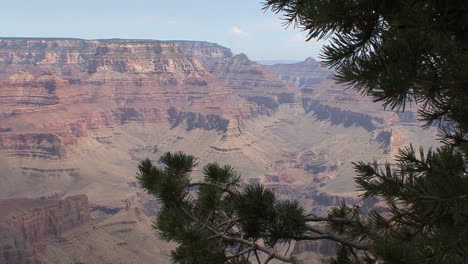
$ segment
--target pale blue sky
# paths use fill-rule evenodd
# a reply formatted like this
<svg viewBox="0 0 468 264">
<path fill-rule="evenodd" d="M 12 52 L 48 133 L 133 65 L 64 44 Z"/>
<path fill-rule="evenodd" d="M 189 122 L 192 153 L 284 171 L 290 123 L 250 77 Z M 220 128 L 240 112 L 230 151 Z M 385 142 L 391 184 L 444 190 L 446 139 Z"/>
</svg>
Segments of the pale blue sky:
<svg viewBox="0 0 468 264">
<path fill-rule="evenodd" d="M 30 0 L 5 0 L 1 7 L 2 13 L 0 17 L 0 37 L 67 37 L 91 39 L 104 38 L 126 38 L 168 40 L 201 40 L 218 43 L 231 49 L 236 53 L 244 52 L 253 60 L 302 60 L 310 56 L 316 58 L 322 45 L 312 40 L 308 43 L 304 42 L 305 33 L 291 27 L 285 29 L 279 16 L 269 12 L 262 12 L 261 0 L 175 0 L 171 1 L 149 0 Z"/>
</svg>

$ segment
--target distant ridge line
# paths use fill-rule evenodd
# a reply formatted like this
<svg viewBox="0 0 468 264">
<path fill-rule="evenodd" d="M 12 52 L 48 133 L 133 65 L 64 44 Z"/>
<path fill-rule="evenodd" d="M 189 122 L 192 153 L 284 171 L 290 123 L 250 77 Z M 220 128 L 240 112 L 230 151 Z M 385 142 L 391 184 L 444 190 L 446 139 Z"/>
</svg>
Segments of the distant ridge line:
<svg viewBox="0 0 468 264">
<path fill-rule="evenodd" d="M 55 37 L 0 37 L 0 40 L 67 40 L 88 41 L 111 42 L 111 41 L 120 42 L 197 42 L 215 44 L 221 46 L 220 44 L 212 42 L 200 40 L 168 40 L 146 39 L 136 39 L 114 38 L 93 39 L 77 38 Z"/>
</svg>

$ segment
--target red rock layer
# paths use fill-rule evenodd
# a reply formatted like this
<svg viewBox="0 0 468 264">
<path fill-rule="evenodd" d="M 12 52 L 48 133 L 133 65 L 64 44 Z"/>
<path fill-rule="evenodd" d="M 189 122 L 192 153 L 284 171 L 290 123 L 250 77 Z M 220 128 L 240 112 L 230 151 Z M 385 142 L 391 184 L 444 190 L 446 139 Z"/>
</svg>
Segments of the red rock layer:
<svg viewBox="0 0 468 264">
<path fill-rule="evenodd" d="M 189 112 L 205 116 L 212 115 L 219 116 L 225 119 L 248 118 L 252 115 L 251 104 L 242 99 L 232 90 L 207 71 L 198 59 L 185 53 L 176 42 L 121 40 L 37 39 L 0 39 L 0 142 L 9 142 L 18 134 L 32 138 L 31 132 L 58 136 L 61 143 L 73 143 L 78 137 L 88 136 L 88 130 L 125 123 L 130 121 L 151 122 L 169 122 L 168 109 L 172 108 L 182 112 Z M 197 45 L 191 48 L 194 54 L 210 56 L 225 56 L 229 53 L 212 54 Z M 19 146 L 15 144 L 0 144 L 4 148 Z"/>
</svg>

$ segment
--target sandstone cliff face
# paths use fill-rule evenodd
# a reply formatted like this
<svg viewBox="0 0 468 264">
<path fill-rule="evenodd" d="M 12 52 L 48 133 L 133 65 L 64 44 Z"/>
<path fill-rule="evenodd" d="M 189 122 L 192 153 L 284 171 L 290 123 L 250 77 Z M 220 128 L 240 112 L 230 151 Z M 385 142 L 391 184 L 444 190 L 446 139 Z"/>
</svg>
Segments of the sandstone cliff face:
<svg viewBox="0 0 468 264">
<path fill-rule="evenodd" d="M 170 263 L 168 255 L 173 246 L 160 241 L 152 232 L 151 219 L 143 214 L 139 209 L 132 207 L 122 211 L 118 214 L 98 224 L 91 219 L 87 196 L 79 195 L 60 200 L 52 199 L 18 199 L 0 200 L 0 260 L 0 264 L 52 264 L 75 263 L 114 263 L 118 264 L 137 263 Z"/>
<path fill-rule="evenodd" d="M 203 65 L 209 72 L 217 77 L 223 84 L 232 89 L 241 97 L 252 103 L 251 108 L 253 113 L 260 114 L 267 114 L 278 109 L 280 104 L 292 104 L 300 102 L 298 90 L 286 82 L 282 81 L 268 72 L 265 67 L 252 61 L 244 54 L 240 54 L 233 56 L 229 49 L 210 45 L 205 47 L 203 43 L 195 42 L 181 42 L 181 48 L 187 53 L 192 54 L 200 59 Z"/>
<path fill-rule="evenodd" d="M 58 237 L 64 232 L 91 223 L 91 219 L 90 214 L 88 200 L 85 195 L 71 196 L 63 200 L 42 200 L 20 199 L 4 200 L 0 202 L 0 206 L 2 213 L 0 219 L 0 223 L 5 226 L 22 234 L 24 240 L 31 245 L 38 251 L 43 251 L 45 246 L 45 242 L 48 237 Z"/>
<path fill-rule="evenodd" d="M 87 196 L 82 195 L 65 198 L 64 200 L 46 200 L 16 199 L 4 200 L 0 201 L 0 210 L 2 214 L 0 217 L 0 237 L 2 235 L 0 251 L 0 263 L 39 263 L 40 255 L 45 252 L 48 240 L 54 238 L 58 238 L 64 233 L 76 228 L 83 228 L 83 226 L 91 224 L 91 220 Z"/>
<path fill-rule="evenodd" d="M 0 264 L 8 264 L 12 263 L 17 264 L 40 264 L 41 262 L 37 257 L 35 253 L 33 248 L 27 243 L 26 243 L 21 234 L 17 232 L 7 228 L 0 226 Z"/>
<path fill-rule="evenodd" d="M 189 41 L 106 40 L 54 39 L 25 39 L 5 38 L 0 40 L 0 113 L 3 132 L 0 137 L 11 137 L 11 134 L 25 134 L 25 131 L 38 130 L 58 136 L 62 144 L 72 144 L 78 138 L 87 136 L 90 129 L 113 126 L 133 121 L 146 122 L 169 122 L 168 108 L 173 108 L 181 112 L 207 116 L 215 116 L 236 123 L 240 120 L 277 110 L 279 104 L 289 104 L 299 102 L 296 89 L 268 73 L 262 66 L 251 61 L 243 54 L 233 56 L 231 50 L 212 43 Z"/>
<path fill-rule="evenodd" d="M 177 41 L 177 43 L 185 53 L 186 52 L 188 55 L 196 57 L 202 61 L 206 60 L 219 59 L 231 58 L 233 55 L 231 50 L 217 44 L 213 43 L 198 41 Z"/>
<path fill-rule="evenodd" d="M 311 58 L 307 58 L 305 61 L 292 64 L 287 64 L 265 65 L 264 67 L 271 73 L 278 78 L 287 82 L 294 84 L 296 88 L 300 90 L 300 95 L 304 111 L 311 114 L 317 121 L 326 122 L 332 125 L 340 125 L 346 128 L 353 127 L 359 127 L 373 133 L 372 144 L 379 145 L 380 149 L 386 154 L 396 154 L 399 148 L 410 142 L 410 138 L 414 139 L 415 134 L 422 132 L 415 127 L 422 125 L 417 120 L 417 105 L 409 107 L 404 112 L 382 111 L 380 104 L 372 102 L 371 97 L 359 95 L 356 91 L 334 81 L 333 70 L 328 69 L 321 67 L 319 63 Z M 384 136 L 390 132 L 390 137 Z"/>
<path fill-rule="evenodd" d="M 30 39 L 6 38 L 0 40 L 0 116 L 1 120 L 0 139 L 0 150 L 7 150 L 10 154 L 33 157 L 48 156 L 64 157 L 64 145 L 76 143 L 79 138 L 87 137 L 90 130 L 115 126 L 131 122 L 152 123 L 170 123 L 171 127 L 182 125 L 188 129 L 197 128 L 217 131 L 225 133 L 234 128 L 238 134 L 240 121 L 277 108 L 278 103 L 293 102 L 294 94 L 288 93 L 291 88 L 265 73 L 261 66 L 249 61 L 245 55 L 233 56 L 230 50 L 215 44 L 203 42 L 172 42 L 135 40 Z M 179 113 L 187 113 L 180 116 L 184 121 L 172 122 L 169 109 L 174 109 Z M 221 67 L 211 66 L 217 60 L 223 61 Z M 246 91 L 251 86 L 256 87 L 251 91 Z M 191 116 L 198 117 L 194 123 Z"/>
<path fill-rule="evenodd" d="M 264 66 L 269 72 L 278 77 L 282 80 L 292 83 L 297 87 L 301 88 L 306 88 L 310 86 L 316 85 L 328 78 L 333 74 L 333 71 L 325 68 L 321 67 L 319 63 L 312 58 L 308 57 L 305 61 L 297 63 L 291 64 L 282 64 L 266 65 Z"/>
<path fill-rule="evenodd" d="M 0 39 L 0 116 L 2 120 L 2 129 L 0 135 L 0 149 L 30 149 L 28 143 L 17 137 L 38 138 L 29 132 L 41 131 L 41 135 L 51 138 L 55 137 L 53 144 L 74 144 L 77 138 L 88 136 L 88 130 L 109 127 L 130 122 L 155 122 L 164 123 L 171 120 L 167 110 L 171 107 L 182 112 L 190 112 L 196 115 L 211 116 L 230 121 L 239 118 L 250 118 L 253 114 L 249 103 L 241 98 L 231 89 L 222 84 L 218 79 L 207 71 L 195 55 L 213 58 L 231 56 L 230 51 L 214 44 L 190 42 L 183 43 L 139 40 L 100 40 L 58 39 Z M 190 53 L 183 51 L 179 45 L 183 45 Z M 203 129 L 211 129 L 211 126 L 199 126 Z"/>
<path fill-rule="evenodd" d="M 240 136 L 245 121 L 262 114 L 270 114 L 278 110 L 279 104 L 297 104 L 297 90 L 268 73 L 262 66 L 251 61 L 243 54 L 234 56 L 229 49 L 211 43 L 187 41 L 46 39 L 2 38 L 0 44 L 0 161 L 11 164 L 3 176 L 0 167 L 0 178 L 12 174 L 17 175 L 0 188 L 0 197 L 59 197 L 73 183 L 80 180 L 80 169 L 69 160 L 68 147 L 88 138 L 102 129 L 113 128 L 132 123 L 147 124 L 161 124 L 169 129 L 182 128 L 188 131 L 198 129 L 212 131 L 222 135 Z M 35 191 L 29 191 L 32 184 L 38 187 Z"/>
</svg>

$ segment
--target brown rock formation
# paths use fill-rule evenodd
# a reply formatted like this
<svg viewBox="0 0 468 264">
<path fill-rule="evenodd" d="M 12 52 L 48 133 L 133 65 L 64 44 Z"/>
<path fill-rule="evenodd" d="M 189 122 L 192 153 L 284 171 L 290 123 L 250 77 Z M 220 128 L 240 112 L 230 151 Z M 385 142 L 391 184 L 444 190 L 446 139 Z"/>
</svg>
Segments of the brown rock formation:
<svg viewBox="0 0 468 264">
<path fill-rule="evenodd" d="M 326 68 L 321 67 L 319 63 L 312 58 L 308 57 L 305 61 L 297 63 L 291 64 L 283 64 L 265 65 L 264 67 L 268 69 L 273 75 L 278 76 L 282 80 L 292 83 L 297 87 L 302 88 L 307 88 L 307 86 L 311 86 L 316 85 L 328 78 L 333 74 L 333 71 Z"/>
<path fill-rule="evenodd" d="M 10 133 L 21 133 L 25 130 L 41 129 L 59 136 L 63 143 L 73 143 L 75 138 L 87 136 L 87 130 L 134 121 L 167 122 L 169 107 L 175 107 L 181 111 L 221 116 L 230 119 L 236 116 L 248 117 L 250 113 L 247 103 L 219 82 L 216 77 L 207 72 L 198 59 L 183 52 L 175 42 L 115 40 L 101 41 L 89 41 L 74 39 L 0 39 L 0 87 L 2 91 L 0 95 L 0 110 L 3 121 L 2 126 L 16 128 Z M 48 118 L 52 112 L 55 118 Z"/>
<path fill-rule="evenodd" d="M 67 163 L 67 145 L 75 145 L 80 140 L 104 128 L 114 128 L 128 123 L 161 124 L 173 129 L 179 126 L 189 131 L 194 129 L 211 130 L 224 135 L 238 135 L 242 133 L 243 121 L 259 115 L 276 111 L 280 103 L 293 103 L 296 96 L 292 87 L 278 80 L 259 65 L 251 61 L 244 55 L 233 56 L 230 50 L 215 44 L 203 42 L 173 42 L 142 40 L 103 40 L 2 38 L 0 42 L 0 151 L 5 162 L 9 164 L 4 176 L 0 170 L 0 177 L 6 177 L 13 172 L 17 176 L 0 188 L 5 190 L 0 197 L 27 197 L 55 196 L 76 180 L 79 173 L 69 173 L 68 169 L 75 169 L 75 165 L 61 165 Z M 37 196 L 28 192 L 31 182 L 41 186 L 35 192 Z M 54 174 L 48 174 L 51 159 L 64 161 L 53 165 Z M 23 167 L 33 169 L 34 173 L 20 169 Z M 57 176 L 60 180 L 53 180 L 51 175 Z M 14 191 L 8 186 L 17 186 Z"/>
<path fill-rule="evenodd" d="M 8 264 L 12 263 L 17 264 L 39 264 L 41 263 L 34 252 L 33 248 L 27 243 L 26 243 L 21 234 L 17 232 L 7 228 L 0 226 L 0 264 Z"/>
<path fill-rule="evenodd" d="M 91 220 L 87 196 L 83 195 L 80 195 L 67 198 L 63 200 L 47 200 L 15 199 L 0 201 L 0 209 L 2 212 L 2 216 L 0 216 L 0 224 L 22 234 L 24 240 L 40 252 L 45 249 L 45 241 L 50 237 L 59 237 L 62 233 L 74 228 L 91 223 Z"/>
<path fill-rule="evenodd" d="M 99 224 L 92 223 L 87 196 L 79 195 L 60 200 L 18 199 L 0 200 L 0 209 L 0 264 L 35 264 L 90 263 L 169 263 L 167 256 L 172 246 L 163 244 L 151 232 L 151 221 L 139 209 L 129 208 Z M 141 252 L 143 247 L 149 252 Z"/>
<path fill-rule="evenodd" d="M 220 59 L 231 58 L 233 55 L 230 49 L 224 47 L 217 44 L 213 43 L 198 41 L 177 41 L 178 44 L 184 52 L 186 52 L 188 55 L 196 57 L 202 61 L 207 60 Z"/>
<path fill-rule="evenodd" d="M 0 232 L 1 239 L 0 256 L 0 263 L 39 263 L 38 256 L 45 252 L 48 240 L 52 238 L 58 238 L 64 233 L 75 228 L 82 228 L 83 226 L 91 224 L 91 220 L 87 197 L 82 195 L 65 198 L 64 200 L 46 200 L 16 199 L 4 200 L 0 201 Z"/>
<path fill-rule="evenodd" d="M 298 91 L 293 86 L 283 82 L 273 75 L 269 73 L 265 67 L 252 61 L 244 54 L 240 54 L 233 56 L 230 50 L 216 45 L 211 45 L 205 46 L 203 42 L 182 42 L 179 43 L 184 51 L 199 58 L 206 69 L 215 76 L 228 87 L 233 89 L 239 96 L 253 103 L 256 108 L 253 112 L 265 114 L 277 110 L 280 104 L 291 104 L 299 102 Z"/>
</svg>

